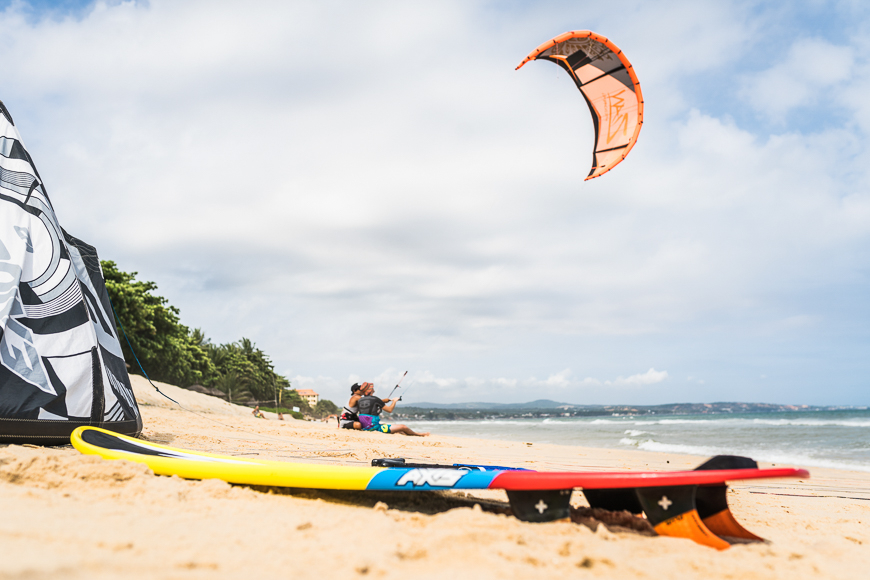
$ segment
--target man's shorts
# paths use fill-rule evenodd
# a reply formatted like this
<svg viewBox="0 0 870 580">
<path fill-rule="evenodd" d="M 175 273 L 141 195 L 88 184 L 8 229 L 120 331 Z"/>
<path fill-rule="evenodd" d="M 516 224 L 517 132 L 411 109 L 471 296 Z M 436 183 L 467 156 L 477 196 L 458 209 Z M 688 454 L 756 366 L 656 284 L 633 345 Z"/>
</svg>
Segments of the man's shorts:
<svg viewBox="0 0 870 580">
<path fill-rule="evenodd" d="M 359 414 L 360 421 L 363 426 L 363 430 L 368 431 L 377 431 L 388 434 L 390 433 L 391 425 L 383 424 L 380 423 L 380 416 L 376 415 Z M 366 426 L 367 422 L 371 425 Z"/>
</svg>

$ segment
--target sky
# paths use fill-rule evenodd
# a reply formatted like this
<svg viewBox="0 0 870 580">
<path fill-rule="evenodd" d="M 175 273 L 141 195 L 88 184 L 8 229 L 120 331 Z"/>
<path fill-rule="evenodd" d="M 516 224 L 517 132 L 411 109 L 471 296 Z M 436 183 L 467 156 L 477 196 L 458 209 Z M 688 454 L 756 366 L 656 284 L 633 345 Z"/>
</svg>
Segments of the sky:
<svg viewBox="0 0 870 580">
<path fill-rule="evenodd" d="M 182 322 L 220 344 L 248 336 L 298 388 L 311 388 L 341 404 L 357 380 L 371 380 L 385 392 L 408 369 L 406 403 L 553 400 L 578 404 L 742 401 L 821 405 L 870 405 L 870 5 L 858 1 L 777 3 L 744 1 L 373 2 L 97 2 L 0 1 L 0 92 L 42 176 L 64 229 L 97 247 L 101 257 L 158 284 L 158 293 L 180 309 Z M 606 36 L 623 50 L 635 67 L 645 98 L 644 127 L 629 157 L 610 173 L 586 183 L 593 143 L 592 117 L 569 77 L 552 63 L 534 62 L 513 70 L 536 46 L 564 31 L 587 29 Z"/>
</svg>

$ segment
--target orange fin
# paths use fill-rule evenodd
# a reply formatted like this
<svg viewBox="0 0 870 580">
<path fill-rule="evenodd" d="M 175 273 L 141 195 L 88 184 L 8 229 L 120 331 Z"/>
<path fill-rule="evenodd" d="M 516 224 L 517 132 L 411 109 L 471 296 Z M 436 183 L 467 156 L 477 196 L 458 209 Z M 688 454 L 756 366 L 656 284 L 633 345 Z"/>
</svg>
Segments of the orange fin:
<svg viewBox="0 0 870 580">
<path fill-rule="evenodd" d="M 758 542 L 765 542 L 766 540 L 752 533 L 744 528 L 734 517 L 729 508 L 702 519 L 708 529 L 717 535 L 722 537 L 733 538 Z"/>
<path fill-rule="evenodd" d="M 690 539 L 699 544 L 705 545 L 719 550 L 723 550 L 729 548 L 730 544 L 712 532 L 704 523 L 701 519 L 696 510 L 692 509 L 690 511 L 680 514 L 654 526 L 655 531 L 660 535 L 665 536 L 678 537 Z"/>
</svg>

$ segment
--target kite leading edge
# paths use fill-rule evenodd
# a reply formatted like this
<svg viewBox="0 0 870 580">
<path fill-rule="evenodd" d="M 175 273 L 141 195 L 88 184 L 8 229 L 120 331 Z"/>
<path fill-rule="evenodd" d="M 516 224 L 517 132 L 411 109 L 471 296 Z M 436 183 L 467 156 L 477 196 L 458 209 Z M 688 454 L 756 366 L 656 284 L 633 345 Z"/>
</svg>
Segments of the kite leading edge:
<svg viewBox="0 0 870 580">
<path fill-rule="evenodd" d="M 585 179 L 592 179 L 609 171 L 623 160 L 636 142 L 642 125 L 643 113 L 643 101 L 640 84 L 632 66 L 621 50 L 608 39 L 591 31 L 571 31 L 560 35 L 539 46 L 520 63 L 516 70 L 532 60 L 544 59 L 556 63 L 568 72 L 585 98 L 592 114 L 595 132 L 595 145 L 591 170 Z"/>
</svg>

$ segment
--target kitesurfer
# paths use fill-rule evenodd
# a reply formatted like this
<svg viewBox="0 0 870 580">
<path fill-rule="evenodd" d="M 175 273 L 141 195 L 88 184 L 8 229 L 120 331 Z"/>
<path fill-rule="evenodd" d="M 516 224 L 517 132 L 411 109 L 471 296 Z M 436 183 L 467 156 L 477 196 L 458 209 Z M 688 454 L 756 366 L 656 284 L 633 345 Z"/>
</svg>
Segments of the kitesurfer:
<svg viewBox="0 0 870 580">
<path fill-rule="evenodd" d="M 380 423 L 380 414 L 381 410 L 391 413 L 399 399 L 395 398 L 391 399 L 387 398 L 383 399 L 374 396 L 374 387 L 372 383 L 364 383 L 360 390 L 363 396 L 357 399 L 357 416 L 362 429 L 368 431 L 378 431 L 384 433 L 394 434 L 399 433 L 410 436 L 428 436 L 429 432 L 416 433 L 404 424 L 389 425 Z"/>
<path fill-rule="evenodd" d="M 358 402 L 364 395 L 364 389 L 372 383 L 364 383 L 361 385 L 355 382 L 351 387 L 351 396 L 347 404 L 343 409 L 339 419 L 339 428 L 344 429 L 354 429 L 358 430 L 362 428 L 358 415 Z"/>
</svg>

